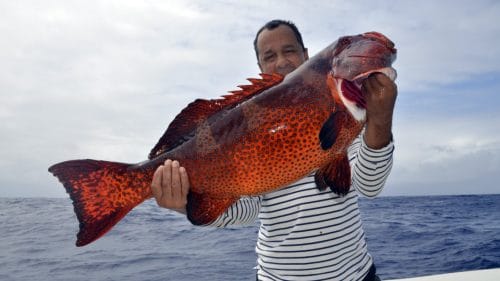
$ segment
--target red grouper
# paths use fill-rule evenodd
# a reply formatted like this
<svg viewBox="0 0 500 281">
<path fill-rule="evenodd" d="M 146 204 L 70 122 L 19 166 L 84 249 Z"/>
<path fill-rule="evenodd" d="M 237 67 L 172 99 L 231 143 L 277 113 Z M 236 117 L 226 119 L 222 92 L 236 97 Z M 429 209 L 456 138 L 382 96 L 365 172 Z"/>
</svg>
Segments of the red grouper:
<svg viewBox="0 0 500 281">
<path fill-rule="evenodd" d="M 154 170 L 167 159 L 178 160 L 188 172 L 190 180 L 187 208 L 187 217 L 194 225 L 204 225 L 212 222 L 240 197 L 263 194 L 281 188 L 315 172 L 315 181 L 320 189 L 330 188 L 335 193 L 342 195 L 347 193 L 351 184 L 350 167 L 347 156 L 347 148 L 360 133 L 365 123 L 365 102 L 360 85 L 371 73 L 382 72 L 394 81 L 397 73 L 391 66 L 397 56 L 394 43 L 380 33 L 370 32 L 359 35 L 342 37 L 320 52 L 284 78 L 276 74 L 262 74 L 260 79 L 247 79 L 252 83 L 217 99 L 209 100 L 197 99 L 179 113 L 149 155 L 149 160 L 136 164 L 129 164 L 95 160 L 72 160 L 53 165 L 48 169 L 63 184 L 73 203 L 79 226 L 76 245 L 83 246 L 92 242 L 106 233 L 133 208 L 152 196 L 151 185 Z"/>
</svg>

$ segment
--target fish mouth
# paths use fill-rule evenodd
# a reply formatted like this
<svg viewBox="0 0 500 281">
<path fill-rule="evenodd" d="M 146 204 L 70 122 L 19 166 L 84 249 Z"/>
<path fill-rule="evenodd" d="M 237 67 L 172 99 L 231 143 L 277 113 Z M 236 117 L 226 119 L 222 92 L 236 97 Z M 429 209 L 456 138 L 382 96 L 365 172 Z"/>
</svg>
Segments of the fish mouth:
<svg viewBox="0 0 500 281">
<path fill-rule="evenodd" d="M 362 93 L 360 84 L 355 83 L 357 82 L 348 81 L 350 80 L 341 79 L 340 83 L 340 87 L 343 97 L 344 97 L 348 100 L 356 104 L 357 107 L 362 108 L 366 108 L 366 102 Z"/>
<path fill-rule="evenodd" d="M 366 108 L 366 102 L 363 94 L 361 90 L 362 88 L 362 83 L 373 73 L 381 73 L 385 75 L 394 82 L 397 77 L 397 73 L 395 69 L 391 67 L 383 67 L 385 68 L 376 69 L 365 72 L 358 75 L 351 80 L 343 79 L 339 79 L 340 88 L 344 97 L 348 100 L 356 104 L 357 107 L 364 109 Z"/>
<path fill-rule="evenodd" d="M 368 71 L 360 74 L 353 78 L 353 82 L 358 85 L 361 85 L 362 83 L 370 74 L 375 73 L 380 73 L 385 74 L 390 80 L 395 81 L 397 77 L 397 73 L 395 69 L 391 67 L 386 67 L 382 68 Z"/>
</svg>

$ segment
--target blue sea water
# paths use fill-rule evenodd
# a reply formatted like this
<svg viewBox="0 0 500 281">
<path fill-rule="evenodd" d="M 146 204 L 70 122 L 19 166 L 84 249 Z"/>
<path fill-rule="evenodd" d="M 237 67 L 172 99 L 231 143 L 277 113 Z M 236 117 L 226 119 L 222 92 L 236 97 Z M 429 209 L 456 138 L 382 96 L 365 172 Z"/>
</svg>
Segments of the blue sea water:
<svg viewBox="0 0 500 281">
<path fill-rule="evenodd" d="M 191 226 L 182 216 L 157 207 L 154 201 L 148 201 L 137 207 L 106 235 L 90 245 L 79 248 L 74 246 L 78 225 L 70 199 L 12 198 L 0 198 L 0 280 L 119 280 L 123 281 L 150 280 L 255 280 L 255 255 L 254 250 L 257 234 L 257 226 L 217 229 Z M 500 195 L 469 195 L 462 196 L 382 197 L 371 200 L 360 198 L 360 205 L 369 249 L 376 262 L 379 275 L 384 279 L 400 278 L 459 271 L 500 267 Z"/>
</svg>

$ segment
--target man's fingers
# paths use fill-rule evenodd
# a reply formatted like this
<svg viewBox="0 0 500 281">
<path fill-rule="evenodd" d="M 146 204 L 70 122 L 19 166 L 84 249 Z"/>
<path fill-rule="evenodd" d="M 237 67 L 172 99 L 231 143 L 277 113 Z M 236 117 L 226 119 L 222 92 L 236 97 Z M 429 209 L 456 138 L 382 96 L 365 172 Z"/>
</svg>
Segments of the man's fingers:
<svg viewBox="0 0 500 281">
<path fill-rule="evenodd" d="M 161 182 L 162 180 L 163 166 L 159 166 L 155 171 L 153 177 L 152 183 L 151 186 L 152 193 L 156 200 L 158 205 L 160 205 L 160 199 L 162 196 Z"/>
<path fill-rule="evenodd" d="M 189 181 L 186 169 L 184 167 L 180 167 L 179 169 L 181 182 L 181 198 L 186 198 L 189 191 L 189 187 L 190 187 Z"/>
<path fill-rule="evenodd" d="M 389 77 L 382 73 L 375 73 L 374 78 L 375 78 L 374 80 L 382 87 L 387 85 L 393 81 L 389 78 Z"/>
<path fill-rule="evenodd" d="M 385 94 L 388 92 L 392 92 L 395 84 L 384 74 L 380 73 L 372 73 L 363 83 L 362 90 L 367 100 L 376 100 L 383 99 Z"/>
<path fill-rule="evenodd" d="M 186 210 L 185 210 L 187 202 L 187 195 L 189 191 L 189 182 L 186 170 L 185 168 L 181 167 L 178 161 L 166 160 L 163 165 L 160 165 L 154 172 L 151 186 L 152 192 L 159 206 L 162 207 L 180 212 L 185 214 Z"/>
<path fill-rule="evenodd" d="M 373 90 L 378 90 L 380 93 L 380 90 L 384 88 L 384 78 L 388 79 L 388 78 L 385 74 L 379 73 L 374 73 L 369 77 L 368 81 L 371 85 Z"/>
<path fill-rule="evenodd" d="M 368 77 L 368 78 L 363 81 L 362 85 L 362 89 L 361 89 L 365 96 L 365 98 L 369 98 L 369 94 L 370 96 L 372 94 L 374 90 L 374 86 L 372 80 L 373 74 Z"/>
<path fill-rule="evenodd" d="M 162 200 L 170 200 L 172 197 L 172 160 L 169 159 L 164 162 L 161 185 L 163 194 L 161 195 L 163 196 Z"/>
<path fill-rule="evenodd" d="M 174 161 L 172 162 L 171 175 L 171 183 L 172 189 L 171 187 L 172 196 L 175 200 L 179 200 L 181 196 L 181 181 L 180 177 L 179 168 L 180 166 L 178 161 Z"/>
<path fill-rule="evenodd" d="M 393 93 L 397 94 L 397 86 L 389 77 L 384 74 L 380 73 L 376 73 L 375 78 L 376 81 L 379 86 L 380 92 L 385 94 L 389 94 Z"/>
</svg>

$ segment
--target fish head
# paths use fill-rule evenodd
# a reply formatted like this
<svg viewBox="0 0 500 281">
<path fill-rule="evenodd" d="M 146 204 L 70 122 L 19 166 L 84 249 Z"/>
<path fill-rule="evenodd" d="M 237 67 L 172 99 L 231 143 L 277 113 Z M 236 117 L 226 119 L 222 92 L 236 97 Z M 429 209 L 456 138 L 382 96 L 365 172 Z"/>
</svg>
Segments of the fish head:
<svg viewBox="0 0 500 281">
<path fill-rule="evenodd" d="M 332 50 L 332 74 L 337 83 L 338 91 L 343 102 L 358 120 L 364 120 L 366 104 L 361 89 L 362 83 L 372 73 L 379 72 L 384 74 L 394 81 L 397 75 L 396 71 L 392 67 L 392 63 L 395 61 L 397 52 L 394 43 L 382 34 L 377 32 L 368 32 L 363 34 L 352 36 L 345 36 L 338 39 Z"/>
</svg>

